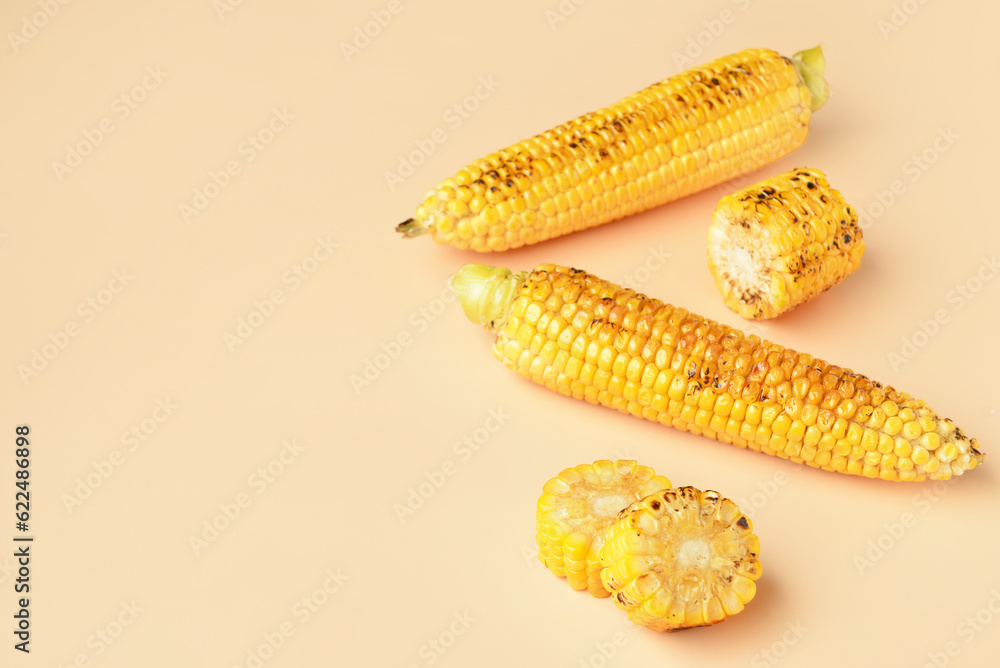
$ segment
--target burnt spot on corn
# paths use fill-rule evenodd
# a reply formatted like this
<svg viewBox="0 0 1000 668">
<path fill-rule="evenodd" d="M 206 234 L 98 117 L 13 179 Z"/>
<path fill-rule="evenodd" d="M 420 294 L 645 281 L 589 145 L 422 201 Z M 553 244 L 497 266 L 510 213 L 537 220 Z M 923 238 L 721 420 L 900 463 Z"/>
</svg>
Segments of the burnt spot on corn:
<svg viewBox="0 0 1000 668">
<path fill-rule="evenodd" d="M 736 525 L 743 529 L 749 529 L 749 524 L 746 516 L 742 516 L 737 520 Z"/>
</svg>

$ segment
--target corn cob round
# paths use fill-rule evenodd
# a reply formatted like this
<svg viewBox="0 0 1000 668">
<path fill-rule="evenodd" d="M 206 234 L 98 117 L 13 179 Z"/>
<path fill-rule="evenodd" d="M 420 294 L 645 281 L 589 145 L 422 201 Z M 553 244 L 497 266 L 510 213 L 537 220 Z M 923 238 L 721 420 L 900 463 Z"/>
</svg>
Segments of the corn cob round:
<svg viewBox="0 0 1000 668">
<path fill-rule="evenodd" d="M 469 319 L 497 333 L 493 353 L 508 368 L 557 392 L 735 445 L 831 471 L 901 481 L 945 479 L 976 467 L 984 459 L 977 442 L 920 400 L 854 372 L 742 332 L 575 269 L 545 264 L 528 273 L 473 264 L 464 267 L 452 277 L 452 285 Z"/>
<path fill-rule="evenodd" d="M 633 460 L 601 460 L 562 471 L 559 475 L 545 483 L 542 494 L 537 503 L 536 522 L 536 537 L 540 561 L 555 575 L 566 578 L 573 589 L 589 591 L 593 596 L 601 598 L 611 595 L 602 583 L 599 550 L 603 546 L 605 533 L 624 508 L 654 492 L 672 487 L 670 481 L 649 467 L 639 465 Z"/>
<path fill-rule="evenodd" d="M 807 136 L 811 112 L 822 106 L 828 92 L 822 76 L 825 63 L 819 46 L 787 58 L 767 49 L 750 49 L 729 55 L 659 82 L 597 112 L 590 113 L 471 163 L 428 193 L 414 216 L 396 227 L 405 238 L 429 233 L 436 242 L 484 252 L 507 250 L 598 225 L 692 194 L 772 162 L 798 148 Z"/>
<path fill-rule="evenodd" d="M 716 209 L 708 235 L 709 269 L 727 306 L 746 319 L 773 318 L 809 300 L 841 281 L 860 266 L 865 247 L 855 212 L 838 190 L 832 189 L 821 170 L 799 168 L 763 181 L 723 198 Z"/>
<path fill-rule="evenodd" d="M 700 491 L 691 487 L 658 491 L 621 512 L 620 518 L 607 532 L 606 542 L 600 552 L 603 583 L 612 593 L 615 604 L 627 612 L 632 621 L 657 631 L 672 631 L 718 623 L 741 611 L 756 593 L 756 581 L 763 571 L 759 559 L 760 544 L 749 519 L 741 513 L 734 503 L 713 491 Z"/>
</svg>

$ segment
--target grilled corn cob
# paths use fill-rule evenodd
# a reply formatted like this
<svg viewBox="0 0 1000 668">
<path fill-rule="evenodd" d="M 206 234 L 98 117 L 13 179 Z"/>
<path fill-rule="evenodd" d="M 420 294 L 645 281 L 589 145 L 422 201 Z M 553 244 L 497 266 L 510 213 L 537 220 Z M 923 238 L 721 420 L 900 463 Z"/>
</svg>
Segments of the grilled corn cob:
<svg viewBox="0 0 1000 668">
<path fill-rule="evenodd" d="M 543 264 L 530 272 L 517 272 L 471 263 L 452 276 L 452 285 L 469 319 L 497 333 L 493 353 L 507 368 L 560 393 L 731 444 L 828 470 L 890 480 L 946 479 L 977 466 L 984 459 L 977 442 L 918 399 L 846 369 L 744 333 L 575 269 Z"/>
<path fill-rule="evenodd" d="M 819 46 L 787 58 L 767 49 L 749 49 L 714 61 L 664 80 L 597 112 L 593 112 L 471 163 L 428 193 L 414 216 L 395 228 L 407 238 L 429 232 L 436 242 L 484 252 L 507 250 L 598 225 L 692 194 L 772 162 L 798 148 L 807 136 L 811 113 L 824 103 L 828 92 L 822 76 L 826 64 Z"/>
<path fill-rule="evenodd" d="M 718 623 L 739 612 L 756 594 L 756 582 L 762 571 L 758 557 L 760 546 L 749 519 L 741 513 L 734 503 L 713 491 L 702 492 L 691 487 L 659 491 L 623 510 L 619 519 L 608 531 L 605 544 L 600 550 L 603 583 L 612 594 L 616 605 L 627 612 L 632 621 L 657 631 L 671 631 Z"/>
<path fill-rule="evenodd" d="M 601 598 L 611 595 L 602 583 L 599 553 L 607 530 L 623 509 L 654 492 L 671 487 L 670 481 L 647 466 L 640 466 L 633 460 L 601 460 L 562 471 L 543 486 L 543 493 L 537 503 L 536 521 L 537 527 L 536 537 L 540 561 L 557 576 L 566 577 L 573 589 L 587 589 L 593 596 Z"/>
<path fill-rule="evenodd" d="M 728 307 L 745 318 L 759 319 L 772 318 L 805 302 L 844 279 L 860 265 L 864 250 L 864 244 L 855 211 L 837 190 L 831 188 L 820 170 L 800 168 L 768 179 L 723 198 L 716 209 L 708 235 L 709 269 Z"/>
</svg>

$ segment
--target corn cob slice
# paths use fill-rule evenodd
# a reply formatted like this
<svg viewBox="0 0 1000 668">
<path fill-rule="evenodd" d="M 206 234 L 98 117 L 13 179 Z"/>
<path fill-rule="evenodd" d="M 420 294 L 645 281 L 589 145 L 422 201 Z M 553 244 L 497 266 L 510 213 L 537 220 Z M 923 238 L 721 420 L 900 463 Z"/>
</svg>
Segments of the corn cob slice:
<svg viewBox="0 0 1000 668">
<path fill-rule="evenodd" d="M 823 105 L 828 94 L 822 75 L 826 64 L 819 46 L 787 58 L 767 49 L 749 49 L 711 62 L 657 83 L 597 112 L 590 113 L 471 163 L 429 192 L 414 216 L 395 228 L 406 237 L 430 233 L 436 242 L 484 252 L 507 250 L 598 225 L 692 194 L 772 162 L 798 148 L 807 136 L 811 112 Z"/>
<path fill-rule="evenodd" d="M 537 526 L 536 537 L 540 561 L 555 575 L 566 578 L 572 588 L 579 590 L 587 589 L 593 596 L 601 598 L 611 595 L 601 581 L 601 565 L 599 555 L 606 531 L 624 508 L 654 492 L 671 487 L 670 481 L 649 467 L 639 465 L 633 460 L 600 460 L 563 471 L 543 485 L 543 493 L 537 503 L 536 522 Z"/>
<path fill-rule="evenodd" d="M 857 223 L 857 214 L 838 191 L 831 188 L 820 170 L 800 168 L 768 179 L 723 198 L 716 209 L 708 235 L 709 269 L 727 306 L 744 318 L 761 319 L 772 318 L 809 300 L 844 279 L 860 265 L 864 250 L 863 235 Z"/>
<path fill-rule="evenodd" d="M 452 285 L 469 319 L 497 333 L 493 354 L 508 368 L 557 392 L 724 442 L 827 470 L 893 480 L 947 479 L 977 466 L 984 459 L 977 442 L 921 401 L 854 372 L 736 330 L 575 269 L 543 264 L 531 272 L 517 272 L 474 264 L 465 266 L 452 277 Z"/>
<path fill-rule="evenodd" d="M 760 544 L 749 519 L 741 513 L 734 503 L 713 491 L 702 492 L 691 487 L 659 491 L 634 504 L 622 512 L 619 520 L 608 530 L 605 546 L 600 550 L 603 583 L 612 593 L 615 604 L 627 612 L 632 621 L 657 631 L 672 631 L 718 623 L 742 610 L 756 593 L 756 581 L 763 571 L 759 559 Z"/>
</svg>

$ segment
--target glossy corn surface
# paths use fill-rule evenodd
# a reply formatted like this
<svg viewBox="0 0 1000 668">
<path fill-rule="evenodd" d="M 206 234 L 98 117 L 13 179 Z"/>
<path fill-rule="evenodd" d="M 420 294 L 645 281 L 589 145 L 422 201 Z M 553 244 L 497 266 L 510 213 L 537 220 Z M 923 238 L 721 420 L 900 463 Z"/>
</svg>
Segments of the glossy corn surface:
<svg viewBox="0 0 1000 668">
<path fill-rule="evenodd" d="M 618 607 L 627 611 L 632 621 L 657 631 L 673 631 L 718 623 L 741 611 L 756 593 L 756 580 L 761 576 L 760 543 L 748 518 L 742 514 L 734 503 L 715 492 L 684 487 L 660 491 L 645 498 L 624 511 L 619 519 L 608 531 L 606 543 L 600 551 L 603 581 Z"/>
<path fill-rule="evenodd" d="M 540 561 L 555 575 L 566 578 L 573 589 L 589 591 L 593 596 L 601 598 L 611 595 L 602 583 L 599 550 L 603 546 L 606 531 L 626 507 L 652 493 L 671 487 L 670 481 L 649 467 L 639 465 L 633 460 L 600 460 L 567 469 L 547 482 L 537 503 L 536 522 L 537 527 L 536 538 Z"/>
<path fill-rule="evenodd" d="M 770 163 L 799 147 L 806 139 L 812 110 L 822 104 L 826 94 L 822 73 L 825 65 L 818 47 L 788 58 L 768 49 L 750 49 L 715 60 L 648 87 L 608 107 L 583 116 L 477 160 L 429 192 L 413 217 L 396 227 L 406 237 L 429 233 L 436 242 L 484 252 L 507 250 L 600 225 L 694 193 Z"/>
<path fill-rule="evenodd" d="M 528 379 L 563 394 L 707 437 L 826 470 L 889 480 L 946 479 L 976 467 L 984 459 L 976 441 L 920 400 L 847 369 L 742 332 L 575 269 L 545 264 L 528 273 L 477 265 L 466 265 L 452 277 L 452 285 L 469 319 L 497 333 L 493 353 L 505 365 Z"/>
<path fill-rule="evenodd" d="M 708 235 L 709 269 L 727 306 L 746 319 L 773 318 L 813 298 L 843 280 L 859 267 L 864 253 L 864 244 L 856 212 L 845 200 L 841 193 L 830 186 L 823 172 L 815 169 L 799 168 L 765 180 L 723 198 L 715 211 Z"/>
</svg>

